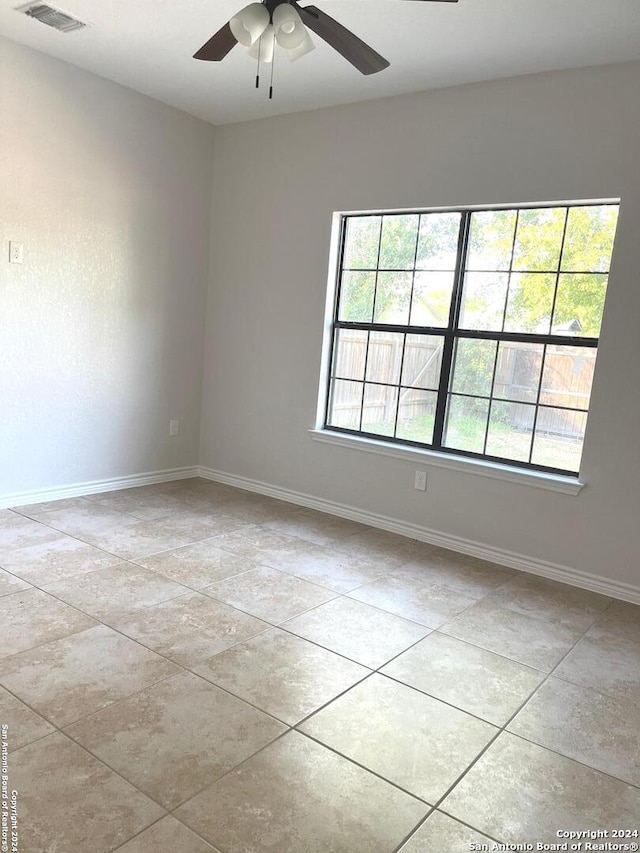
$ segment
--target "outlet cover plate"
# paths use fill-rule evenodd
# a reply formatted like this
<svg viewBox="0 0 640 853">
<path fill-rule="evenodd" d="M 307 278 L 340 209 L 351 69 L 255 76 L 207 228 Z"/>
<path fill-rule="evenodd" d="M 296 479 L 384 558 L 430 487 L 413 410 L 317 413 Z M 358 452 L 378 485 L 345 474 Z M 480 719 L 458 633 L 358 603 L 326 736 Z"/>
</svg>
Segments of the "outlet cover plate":
<svg viewBox="0 0 640 853">
<path fill-rule="evenodd" d="M 13 264 L 23 264 L 24 260 L 24 244 L 20 242 L 10 241 L 9 246 L 9 262 Z"/>
<path fill-rule="evenodd" d="M 426 491 L 427 481 L 427 472 L 423 470 L 415 470 L 414 486 L 415 490 Z"/>
</svg>

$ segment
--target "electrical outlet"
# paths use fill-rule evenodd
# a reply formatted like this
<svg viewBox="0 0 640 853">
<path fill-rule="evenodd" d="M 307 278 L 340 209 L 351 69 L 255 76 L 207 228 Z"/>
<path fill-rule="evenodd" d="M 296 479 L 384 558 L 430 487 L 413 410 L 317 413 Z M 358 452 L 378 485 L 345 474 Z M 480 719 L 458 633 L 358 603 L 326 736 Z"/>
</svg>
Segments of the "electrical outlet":
<svg viewBox="0 0 640 853">
<path fill-rule="evenodd" d="M 414 489 L 421 491 L 426 491 L 427 481 L 427 472 L 422 470 L 415 470 Z"/>
<path fill-rule="evenodd" d="M 170 420 L 169 434 L 172 438 L 179 434 L 179 420 Z"/>
<path fill-rule="evenodd" d="M 23 264 L 24 260 L 24 247 L 23 243 L 14 241 L 10 241 L 9 246 L 9 262 L 13 264 Z"/>
</svg>

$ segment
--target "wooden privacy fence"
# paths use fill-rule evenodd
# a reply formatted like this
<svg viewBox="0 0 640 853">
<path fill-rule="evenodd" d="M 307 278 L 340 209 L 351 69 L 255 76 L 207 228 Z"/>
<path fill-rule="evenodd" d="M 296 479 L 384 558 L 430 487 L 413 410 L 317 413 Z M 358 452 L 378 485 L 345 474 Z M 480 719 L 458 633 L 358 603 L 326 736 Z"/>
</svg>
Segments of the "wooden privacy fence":
<svg viewBox="0 0 640 853">
<path fill-rule="evenodd" d="M 565 437 L 583 437 L 596 359 L 596 348 L 548 346 L 545 357 L 540 394 L 540 407 L 537 420 L 536 430 Z M 508 425 L 517 429 L 531 429 L 533 422 L 533 407 L 524 405 L 524 401 L 535 402 L 540 378 L 541 355 L 535 345 L 511 343 L 502 346 L 499 354 L 494 391 L 494 396 L 522 402 L 509 403 Z M 568 411 L 576 408 L 583 411 Z"/>
<path fill-rule="evenodd" d="M 361 381 L 365 374 L 368 383 L 385 383 L 390 386 L 401 384 L 401 389 L 367 384 L 363 404 L 363 424 L 394 422 L 399 393 L 398 422 L 407 421 L 425 415 L 434 415 L 440 372 L 442 339 L 436 336 L 408 335 L 402 359 L 403 333 L 372 333 L 367 354 L 367 332 L 341 329 L 336 357 L 335 376 Z M 583 436 L 596 356 L 596 349 L 548 345 L 544 363 L 537 430 L 565 437 Z M 504 423 L 512 429 L 527 430 L 533 426 L 534 408 L 526 403 L 536 402 L 542 357 L 542 346 L 515 342 L 503 342 L 500 346 L 496 368 L 493 396 L 509 401 L 501 413 Z M 333 393 L 332 424 L 356 429 L 360 422 L 361 385 L 337 385 Z"/>
</svg>

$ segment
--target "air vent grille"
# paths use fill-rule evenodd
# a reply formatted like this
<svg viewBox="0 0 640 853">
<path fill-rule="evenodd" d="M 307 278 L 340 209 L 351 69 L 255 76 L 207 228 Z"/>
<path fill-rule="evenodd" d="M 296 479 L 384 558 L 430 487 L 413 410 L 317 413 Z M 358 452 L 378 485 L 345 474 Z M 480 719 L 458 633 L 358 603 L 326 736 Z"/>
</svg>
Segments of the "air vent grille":
<svg viewBox="0 0 640 853">
<path fill-rule="evenodd" d="M 66 33 L 81 29 L 87 26 L 86 24 L 72 17 L 72 16 L 46 4 L 35 2 L 19 7 L 17 10 L 38 21 L 59 31 Z"/>
</svg>

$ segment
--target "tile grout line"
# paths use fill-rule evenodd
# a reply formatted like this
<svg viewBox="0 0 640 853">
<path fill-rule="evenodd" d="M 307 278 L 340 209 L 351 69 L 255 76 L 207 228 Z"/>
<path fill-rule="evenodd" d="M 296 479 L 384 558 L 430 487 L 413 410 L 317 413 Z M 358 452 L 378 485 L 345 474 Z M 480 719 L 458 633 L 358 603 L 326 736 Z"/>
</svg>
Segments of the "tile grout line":
<svg viewBox="0 0 640 853">
<path fill-rule="evenodd" d="M 237 764 L 227 769 L 218 777 L 214 780 L 207 783 L 201 788 L 173 808 L 168 810 L 171 815 L 175 817 L 175 812 L 200 795 L 212 786 L 217 784 L 228 775 L 234 772 L 261 753 L 293 732 L 292 727 L 287 727 L 286 731 L 282 732 L 260 748 Z"/>
<path fill-rule="evenodd" d="M 285 726 L 291 731 L 297 730 L 298 726 L 316 713 L 319 709 L 312 711 L 296 723 L 291 723 L 282 719 L 252 703 L 252 701 L 234 692 L 229 688 L 222 685 L 214 681 L 209 677 L 193 670 L 186 670 L 233 697 L 249 705 L 253 708 L 261 713 L 266 715 Z M 367 673 L 347 687 L 333 698 L 329 700 L 321 706 L 323 708 L 338 698 L 342 696 L 354 687 L 368 679 L 374 672 L 367 672 Z"/>
<path fill-rule="evenodd" d="M 400 845 L 395 848 L 391 853 L 401 853 L 404 847 L 428 821 L 434 814 L 440 814 L 451 819 L 478 834 L 497 844 L 504 844 L 493 837 L 488 835 L 469 824 L 457 818 L 452 818 L 435 807 L 433 807 L 429 814 L 422 819 L 414 828 L 409 835 L 404 838 Z M 441 853 L 449 853 L 449 851 L 441 851 Z"/>
<path fill-rule="evenodd" d="M 139 838 L 146 832 L 156 826 L 161 822 L 169 818 L 175 821 L 189 832 L 193 834 L 210 848 L 211 853 L 224 853 L 219 848 L 215 847 L 198 832 L 191 827 L 187 826 L 187 824 L 179 820 L 172 812 L 169 812 L 148 826 L 144 828 L 128 839 L 109 853 L 117 853 L 122 850 L 130 843 Z M 180 851 L 174 851 L 174 853 L 180 853 Z"/>
<path fill-rule="evenodd" d="M 430 809 L 426 815 L 421 818 L 411 830 L 408 835 L 405 836 L 395 848 L 394 846 L 392 853 L 402 853 L 402 850 L 405 846 L 436 811 L 435 807 L 430 807 Z"/>
<path fill-rule="evenodd" d="M 436 808 L 432 804 L 423 797 L 413 793 L 399 784 L 383 776 L 378 772 L 362 764 L 354 758 L 348 756 L 341 752 L 335 747 L 320 740 L 312 734 L 293 728 L 292 731 L 301 736 L 324 748 L 343 759 L 356 766 L 387 784 L 398 790 L 430 809 Z"/>
<path fill-rule="evenodd" d="M 147 826 L 137 832 L 132 836 L 124 841 L 122 844 L 110 851 L 110 853 L 117 853 L 123 849 L 126 845 L 133 841 L 137 839 L 147 831 L 158 825 L 162 821 L 166 819 L 169 815 L 165 814 Z"/>
<path fill-rule="evenodd" d="M 617 782 L 640 791 L 640 784 L 629 781 L 613 775 L 613 774 L 586 763 L 586 762 L 564 754 L 556 749 L 544 745 L 532 740 L 529 738 L 516 732 L 504 730 L 505 733 L 531 744 L 565 759 L 575 763 Z M 529 697 L 529 701 L 533 697 Z"/>
</svg>

